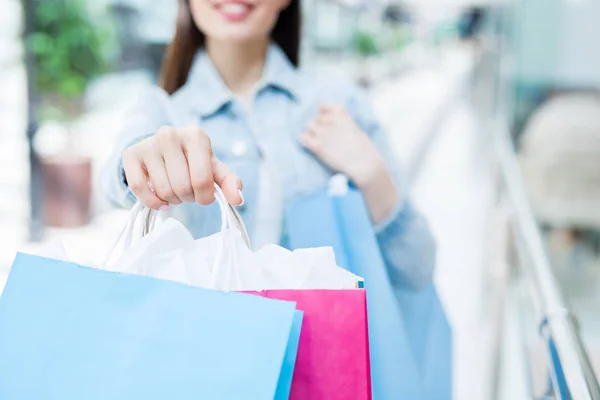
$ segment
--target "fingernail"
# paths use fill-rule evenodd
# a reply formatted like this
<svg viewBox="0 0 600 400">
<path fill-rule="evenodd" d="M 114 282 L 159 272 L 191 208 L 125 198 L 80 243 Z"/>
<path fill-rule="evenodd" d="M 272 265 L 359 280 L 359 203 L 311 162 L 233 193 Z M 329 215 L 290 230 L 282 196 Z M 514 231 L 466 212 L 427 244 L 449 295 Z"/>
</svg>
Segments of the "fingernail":
<svg viewBox="0 0 600 400">
<path fill-rule="evenodd" d="M 240 206 L 244 205 L 245 199 L 244 201 L 244 197 L 241 190 L 238 190 L 239 196 L 240 194 L 241 201 Z"/>
<path fill-rule="evenodd" d="M 163 205 L 160 207 L 159 208 L 160 211 L 166 211 L 170 210 L 170 205 L 166 204 L 168 205 Z"/>
</svg>

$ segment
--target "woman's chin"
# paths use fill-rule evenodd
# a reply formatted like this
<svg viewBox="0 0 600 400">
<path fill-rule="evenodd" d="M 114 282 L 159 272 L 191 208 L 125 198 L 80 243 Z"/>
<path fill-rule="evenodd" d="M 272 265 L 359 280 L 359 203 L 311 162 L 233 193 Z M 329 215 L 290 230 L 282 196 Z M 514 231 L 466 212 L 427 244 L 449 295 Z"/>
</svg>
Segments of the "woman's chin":
<svg viewBox="0 0 600 400">
<path fill-rule="evenodd" d="M 258 42 L 268 41 L 268 36 L 261 33 L 253 32 L 249 32 L 248 30 L 240 29 L 230 30 L 227 32 L 222 32 L 221 34 L 213 36 L 213 39 L 215 39 L 219 42 L 225 43 L 229 43 L 246 44 Z"/>
</svg>

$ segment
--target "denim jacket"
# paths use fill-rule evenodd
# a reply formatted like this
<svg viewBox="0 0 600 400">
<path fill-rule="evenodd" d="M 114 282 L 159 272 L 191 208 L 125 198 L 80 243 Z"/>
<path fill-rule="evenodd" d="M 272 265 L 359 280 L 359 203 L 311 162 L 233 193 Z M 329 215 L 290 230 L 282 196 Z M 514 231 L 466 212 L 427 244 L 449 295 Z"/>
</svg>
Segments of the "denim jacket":
<svg viewBox="0 0 600 400">
<path fill-rule="evenodd" d="M 343 105 L 358 125 L 372 140 L 385 159 L 396 180 L 400 193 L 400 200 L 395 209 L 384 222 L 375 227 L 382 253 L 388 266 L 390 277 L 397 286 L 422 287 L 431 282 L 435 258 L 435 244 L 425 219 L 416 211 L 408 195 L 406 183 L 393 156 L 385 134 L 375 118 L 365 94 L 353 86 L 331 77 L 321 77 L 300 71 L 293 66 L 280 48 L 272 44 L 268 51 L 264 73 L 249 107 L 232 95 L 223 82 L 206 54 L 200 51 L 193 62 L 186 84 L 170 96 L 158 88 L 154 88 L 141 96 L 120 134 L 113 154 L 103 174 L 102 187 L 113 202 L 124 207 L 130 207 L 136 200 L 125 183 L 122 165 L 122 152 L 129 146 L 153 134 L 162 126 L 179 126 L 198 125 L 210 136 L 215 155 L 243 179 L 245 204 L 239 209 L 250 233 L 253 232 L 258 192 L 260 159 L 264 156 L 276 165 L 282 181 L 284 203 L 325 186 L 333 172 L 325 166 L 298 143 L 299 136 L 318 113 L 322 102 Z M 220 214 L 215 204 L 205 208 L 195 204 L 185 204 L 171 209 L 172 216 L 182 221 L 196 238 L 217 232 L 220 225 Z"/>
</svg>

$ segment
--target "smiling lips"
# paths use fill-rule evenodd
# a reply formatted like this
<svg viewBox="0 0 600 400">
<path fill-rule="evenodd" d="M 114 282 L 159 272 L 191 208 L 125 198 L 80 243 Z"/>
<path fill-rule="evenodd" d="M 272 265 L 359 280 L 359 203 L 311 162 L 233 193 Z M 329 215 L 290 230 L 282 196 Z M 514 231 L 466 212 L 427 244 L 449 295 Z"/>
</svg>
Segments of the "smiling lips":
<svg viewBox="0 0 600 400">
<path fill-rule="evenodd" d="M 215 7 L 224 18 L 231 22 L 238 22 L 242 21 L 248 17 L 254 7 L 253 5 L 244 1 L 235 0 L 231 1 L 225 1 L 218 3 Z"/>
</svg>

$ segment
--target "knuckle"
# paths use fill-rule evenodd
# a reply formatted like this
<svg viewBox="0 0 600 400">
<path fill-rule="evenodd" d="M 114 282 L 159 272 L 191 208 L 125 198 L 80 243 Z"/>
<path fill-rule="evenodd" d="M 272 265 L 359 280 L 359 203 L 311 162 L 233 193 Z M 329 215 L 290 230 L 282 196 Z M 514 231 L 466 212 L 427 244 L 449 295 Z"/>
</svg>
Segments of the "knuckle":
<svg viewBox="0 0 600 400">
<path fill-rule="evenodd" d="M 185 135 L 190 138 L 198 138 L 204 136 L 205 134 L 204 130 L 202 128 L 195 126 L 191 126 L 193 127 L 189 127 L 184 130 Z"/>
<path fill-rule="evenodd" d="M 203 177 L 201 177 L 193 179 L 192 182 L 192 187 L 194 191 L 212 191 L 213 187 L 213 181 L 207 176 Z"/>
<path fill-rule="evenodd" d="M 162 204 L 162 203 L 159 199 L 152 197 L 154 198 L 147 199 L 146 201 L 142 202 L 146 207 L 153 209 L 158 209 Z"/>
<path fill-rule="evenodd" d="M 201 144 L 210 146 L 211 144 L 211 140 L 209 136 L 201 129 L 199 128 L 195 128 L 192 132 L 191 134 L 196 142 L 201 143 Z"/>
<path fill-rule="evenodd" d="M 157 132 L 155 136 L 157 142 L 161 145 L 169 145 L 174 144 L 179 142 L 179 138 L 176 129 L 171 127 L 161 127 Z"/>
<path fill-rule="evenodd" d="M 189 131 L 189 134 L 194 136 L 196 137 L 200 137 L 200 138 L 208 136 L 202 128 L 195 126 L 196 127 L 192 127 Z"/>
<path fill-rule="evenodd" d="M 162 126 L 157 130 L 156 135 L 157 136 L 166 136 L 170 135 L 177 130 L 173 127 L 169 126 Z"/>
<path fill-rule="evenodd" d="M 130 189 L 134 194 L 138 194 L 142 192 L 145 188 L 146 183 L 139 180 L 135 180 L 131 181 L 128 181 L 128 185 Z"/>
<path fill-rule="evenodd" d="M 172 189 L 170 185 L 164 184 L 160 184 L 156 186 L 154 186 L 154 190 L 157 195 L 161 198 L 163 199 L 167 199 L 172 198 L 174 194 Z"/>
<path fill-rule="evenodd" d="M 139 154 L 139 145 L 133 145 L 124 150 L 122 157 L 124 163 L 127 163 L 137 158 Z"/>
<path fill-rule="evenodd" d="M 200 196 L 196 196 L 196 202 L 197 202 L 202 205 L 210 205 L 214 200 L 214 192 L 210 191 L 212 192 L 206 192 L 204 195 Z"/>
<path fill-rule="evenodd" d="M 181 184 L 180 186 L 179 184 L 175 191 L 178 195 L 179 196 L 189 197 L 191 196 L 193 197 L 194 192 L 193 187 L 189 184 Z"/>
<path fill-rule="evenodd" d="M 183 138 L 184 145 L 189 146 L 196 148 L 205 148 L 212 149 L 212 145 L 210 137 L 200 128 L 193 128 L 186 131 Z"/>
</svg>

